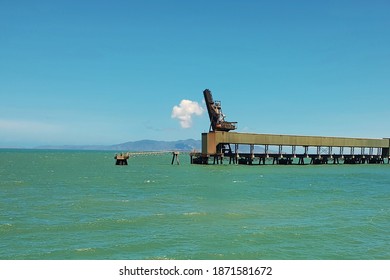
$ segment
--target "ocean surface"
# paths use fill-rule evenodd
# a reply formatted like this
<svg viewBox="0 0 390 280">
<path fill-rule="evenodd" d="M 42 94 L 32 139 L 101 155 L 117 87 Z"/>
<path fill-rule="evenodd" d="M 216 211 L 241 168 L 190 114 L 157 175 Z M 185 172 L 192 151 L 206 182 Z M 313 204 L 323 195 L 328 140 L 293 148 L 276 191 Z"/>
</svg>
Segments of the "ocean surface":
<svg viewBox="0 0 390 280">
<path fill-rule="evenodd" d="M 114 166 L 114 152 L 84 151 L 9 150 L 0 150 L 0 259 L 65 259 L 252 259 L 313 260 L 340 259 L 390 259 L 390 165 L 357 165 L 287 166 L 189 165 L 189 154 L 179 154 L 180 165 L 171 165 L 172 154 L 132 155 L 127 166 Z"/>
</svg>

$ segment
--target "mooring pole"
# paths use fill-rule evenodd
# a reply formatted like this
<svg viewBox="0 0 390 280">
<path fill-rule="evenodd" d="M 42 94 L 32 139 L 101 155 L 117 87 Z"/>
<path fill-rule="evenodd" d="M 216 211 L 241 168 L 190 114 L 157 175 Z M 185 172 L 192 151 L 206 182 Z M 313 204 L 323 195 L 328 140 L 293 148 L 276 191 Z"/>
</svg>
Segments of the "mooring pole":
<svg viewBox="0 0 390 280">
<path fill-rule="evenodd" d="M 173 165 L 176 158 L 176 162 L 178 166 L 180 164 L 178 156 L 179 154 L 179 152 L 172 152 L 172 156 L 173 154 L 171 165 Z"/>
</svg>

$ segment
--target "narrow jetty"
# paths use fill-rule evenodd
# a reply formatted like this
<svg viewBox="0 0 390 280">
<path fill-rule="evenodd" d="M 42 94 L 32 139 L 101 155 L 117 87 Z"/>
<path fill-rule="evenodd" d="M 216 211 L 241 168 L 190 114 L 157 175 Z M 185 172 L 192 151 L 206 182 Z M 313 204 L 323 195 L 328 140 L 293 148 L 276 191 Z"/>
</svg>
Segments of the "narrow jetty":
<svg viewBox="0 0 390 280">
<path fill-rule="evenodd" d="M 115 165 L 128 165 L 128 160 L 130 157 L 145 156 L 151 156 L 164 154 L 171 153 L 168 151 L 142 151 L 140 152 L 133 152 L 119 153 L 115 154 L 114 158 L 115 160 Z M 173 153 L 177 153 L 177 155 L 174 155 L 176 160 L 177 164 L 179 164 L 178 153 L 179 155 L 178 151 Z"/>
</svg>

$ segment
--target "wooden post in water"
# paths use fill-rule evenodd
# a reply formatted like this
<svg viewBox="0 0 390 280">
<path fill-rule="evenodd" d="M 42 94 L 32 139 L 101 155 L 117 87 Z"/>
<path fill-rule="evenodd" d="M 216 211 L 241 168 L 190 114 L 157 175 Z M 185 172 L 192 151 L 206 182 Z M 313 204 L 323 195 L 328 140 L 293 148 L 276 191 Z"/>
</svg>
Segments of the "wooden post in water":
<svg viewBox="0 0 390 280">
<path fill-rule="evenodd" d="M 180 164 L 178 154 L 179 156 L 179 152 L 172 152 L 172 156 L 173 154 L 171 165 L 173 165 L 176 158 L 176 162 L 178 166 Z"/>
</svg>

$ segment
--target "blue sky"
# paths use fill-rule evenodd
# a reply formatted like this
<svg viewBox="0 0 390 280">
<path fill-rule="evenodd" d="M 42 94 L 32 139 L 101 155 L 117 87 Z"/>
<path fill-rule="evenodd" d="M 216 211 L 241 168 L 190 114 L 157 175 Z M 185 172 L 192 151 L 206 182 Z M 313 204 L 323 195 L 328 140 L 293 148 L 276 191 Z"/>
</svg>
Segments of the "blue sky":
<svg viewBox="0 0 390 280">
<path fill-rule="evenodd" d="M 145 139 L 163 140 L 200 139 L 200 133 L 208 131 L 209 123 L 207 113 L 193 115 L 191 127 L 183 128 L 178 119 L 171 117 L 172 111 L 184 98 L 204 106 L 202 92 L 206 87 L 211 90 L 215 99 L 220 100 L 228 121 L 238 121 L 238 132 L 359 137 L 377 138 L 390 137 L 388 128 L 390 92 L 390 1 L 263 1 L 259 0 L 213 1 L 146 0 L 142 1 L 35 1 L 1 0 L 0 6 L 0 147 L 33 147 L 38 145 L 85 144 L 112 144 Z"/>
</svg>

